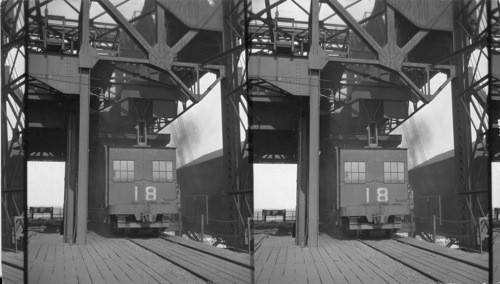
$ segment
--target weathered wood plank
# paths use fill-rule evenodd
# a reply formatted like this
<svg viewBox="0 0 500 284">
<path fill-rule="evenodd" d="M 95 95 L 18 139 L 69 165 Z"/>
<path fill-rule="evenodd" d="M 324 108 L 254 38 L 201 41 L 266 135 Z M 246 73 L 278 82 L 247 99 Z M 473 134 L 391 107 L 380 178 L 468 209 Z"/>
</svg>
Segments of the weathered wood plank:
<svg viewBox="0 0 500 284">
<path fill-rule="evenodd" d="M 409 245 L 421 248 L 442 254 L 448 257 L 459 259 L 462 261 L 468 262 L 481 267 L 485 269 L 489 269 L 489 260 L 488 253 L 478 254 L 480 253 L 469 253 L 441 246 L 420 241 L 413 238 L 403 237 L 395 238 L 396 242 L 397 241 L 405 243 Z"/>
<path fill-rule="evenodd" d="M 394 241 L 389 242 L 385 243 L 384 242 L 384 246 L 391 249 L 395 249 L 404 251 L 411 255 L 416 259 L 427 259 L 434 269 L 439 269 L 442 271 L 446 271 L 446 273 L 461 278 L 470 279 L 466 281 L 475 281 L 478 279 L 483 279 L 483 281 L 487 281 L 488 274 L 487 270 L 486 270 L 471 266 L 462 262 L 453 260 L 449 258 L 426 251 L 417 249 L 408 250 L 405 246 Z"/>
<path fill-rule="evenodd" d="M 22 283 L 24 282 L 24 278 L 23 271 L 19 269 L 12 267 L 8 265 L 2 265 L 2 279 L 3 283 Z"/>
<path fill-rule="evenodd" d="M 91 273 L 88 269 L 82 257 L 81 259 L 74 260 L 76 272 L 78 283 L 92 283 L 91 274 Z M 77 247 L 75 246 L 74 246 L 72 247 Z"/>
<path fill-rule="evenodd" d="M 333 279 L 329 272 L 329 271 L 323 259 L 320 255 L 319 251 L 323 251 L 324 250 L 320 247 L 318 248 L 312 248 L 310 251 L 312 256 L 320 278 L 322 283 L 332 283 Z"/>
<path fill-rule="evenodd" d="M 162 237 L 164 240 L 172 242 L 197 250 L 207 253 L 211 255 L 219 257 L 232 262 L 237 262 L 238 264 L 247 266 L 251 267 L 251 257 L 247 254 L 239 253 L 211 246 L 185 239 L 175 236 L 165 236 L 167 237 Z"/>
<path fill-rule="evenodd" d="M 55 256 L 56 246 L 52 245 L 48 245 L 48 247 L 45 259 L 47 261 L 53 261 L 55 260 Z"/>
<path fill-rule="evenodd" d="M 358 277 L 365 283 L 386 283 L 386 281 L 377 274 L 372 271 L 370 267 L 365 264 L 364 259 L 367 257 L 363 256 L 359 257 L 359 255 L 355 253 L 356 247 L 348 247 L 343 244 L 339 245 L 340 250 L 344 252 L 346 256 L 348 256 L 351 261 L 348 263 L 351 265 L 356 265 L 356 269 Z"/>
<path fill-rule="evenodd" d="M 91 278 L 93 283 L 104 283 L 106 280 L 101 273 L 97 267 L 86 247 L 87 246 L 81 245 L 77 245 L 78 249 L 79 250 L 86 268 L 88 270 L 90 278 Z M 116 278 L 115 281 L 117 283 Z"/>
<path fill-rule="evenodd" d="M 295 262 L 295 274 L 297 281 L 297 283 L 307 283 L 308 281 L 306 268 L 305 266 L 305 262 L 303 248 L 297 247 L 295 249 L 295 257 L 296 255 Z"/>
<path fill-rule="evenodd" d="M 247 268 L 226 261 L 225 263 L 219 258 L 209 255 L 201 253 L 192 249 L 173 244 L 165 245 L 169 243 L 162 240 L 154 239 L 147 240 L 135 239 L 132 241 L 151 250 L 160 256 L 173 261 L 180 266 L 196 274 L 200 277 L 215 282 L 230 282 L 241 283 L 250 282 L 251 278 L 251 270 Z"/>
<path fill-rule="evenodd" d="M 64 263 L 64 283 L 78 283 L 78 277 L 77 270 L 75 266 L 75 261 L 73 260 L 65 260 Z"/>
<path fill-rule="evenodd" d="M 480 281 L 487 281 L 487 271 L 482 272 L 476 268 L 471 266 L 468 267 L 462 263 L 438 255 L 428 254 L 414 250 L 401 250 L 401 248 L 397 246 L 397 242 L 391 243 L 390 246 L 387 242 L 383 243 L 369 242 L 369 244 L 382 250 L 400 261 L 405 262 L 426 273 L 444 282 L 449 282 L 468 283 Z"/>
<path fill-rule="evenodd" d="M 62 258 L 60 259 L 55 261 L 54 264 L 54 268 L 52 276 L 51 280 L 52 278 L 54 282 L 55 283 L 62 283 L 64 282 L 65 272 L 65 263 L 63 259 Z"/>
<path fill-rule="evenodd" d="M 313 283 L 321 283 L 320 276 L 317 270 L 317 268 L 311 253 L 311 249 L 315 249 L 306 247 L 302 249 L 303 251 L 304 258 L 306 269 L 308 282 L 309 281 Z"/>
</svg>

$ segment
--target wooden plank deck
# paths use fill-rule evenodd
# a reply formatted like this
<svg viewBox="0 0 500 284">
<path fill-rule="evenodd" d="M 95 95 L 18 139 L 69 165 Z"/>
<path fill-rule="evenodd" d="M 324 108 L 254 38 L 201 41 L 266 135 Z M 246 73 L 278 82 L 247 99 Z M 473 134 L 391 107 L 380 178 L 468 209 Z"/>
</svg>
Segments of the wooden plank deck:
<svg viewBox="0 0 500 284">
<path fill-rule="evenodd" d="M 23 278 L 24 280 L 24 269 L 23 271 L 24 263 L 24 253 L 21 251 L 18 252 L 2 251 L 2 279 L 3 283 L 24 283 Z"/>
<path fill-rule="evenodd" d="M 405 243 L 409 245 L 417 247 L 437 253 L 441 254 L 448 257 L 467 262 L 480 268 L 489 269 L 489 253 L 471 253 L 434 244 L 407 237 L 398 237 L 394 240 Z"/>
<path fill-rule="evenodd" d="M 11 267 L 15 267 L 21 270 L 24 266 L 24 252 L 22 251 L 16 252 L 18 253 L 11 251 L 2 251 L 2 263 L 10 264 Z"/>
<path fill-rule="evenodd" d="M 493 239 L 492 240 L 493 244 L 492 247 L 493 265 L 492 269 L 493 283 L 499 283 L 500 281 L 500 227 L 499 227 L 492 229 L 492 235 Z"/>
<path fill-rule="evenodd" d="M 33 234 L 28 241 L 28 275 L 29 283 L 204 283 L 204 281 L 154 254 L 124 239 L 103 237 L 93 232 L 88 232 L 87 243 L 83 245 L 72 245 L 63 243 L 61 234 Z"/>
<path fill-rule="evenodd" d="M 2 279 L 3 283 L 24 283 L 23 278 L 24 280 L 23 270 L 13 267 L 9 265 L 3 264 L 2 267 Z"/>
<path fill-rule="evenodd" d="M 221 258 L 227 261 L 232 262 L 253 269 L 252 259 L 249 254 L 241 253 L 234 252 L 229 250 L 218 248 L 208 245 L 175 236 L 168 235 L 170 236 L 161 237 L 165 240 L 202 252 Z"/>
<path fill-rule="evenodd" d="M 315 248 L 309 247 L 299 247 L 294 244 L 294 239 L 288 236 L 276 236 L 259 234 L 255 236 L 257 250 L 254 254 L 255 268 L 255 283 L 262 283 L 395 283 L 433 283 L 434 281 L 355 240 L 338 240 L 324 234 L 319 235 L 319 246 Z"/>
<path fill-rule="evenodd" d="M 130 240 L 139 245 L 154 252 L 161 257 L 173 262 L 203 279 L 215 283 L 253 283 L 253 270 L 245 266 L 240 265 L 228 260 L 205 253 L 198 250 L 157 238 L 153 239 L 136 238 Z"/>
<path fill-rule="evenodd" d="M 365 241 L 365 243 L 377 249 L 383 250 L 387 254 L 396 259 L 411 266 L 444 283 L 486 283 L 488 280 L 488 270 L 475 267 L 465 263 L 437 254 L 424 250 L 412 247 L 402 243 L 393 240 L 375 241 Z"/>
</svg>

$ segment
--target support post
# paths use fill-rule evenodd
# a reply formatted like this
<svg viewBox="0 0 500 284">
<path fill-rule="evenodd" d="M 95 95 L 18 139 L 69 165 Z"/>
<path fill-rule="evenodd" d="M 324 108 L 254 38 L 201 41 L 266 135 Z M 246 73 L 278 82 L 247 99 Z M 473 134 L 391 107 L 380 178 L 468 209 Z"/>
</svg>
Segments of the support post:
<svg viewBox="0 0 500 284">
<path fill-rule="evenodd" d="M 299 133 L 298 150 L 297 179 L 296 212 L 296 225 L 295 227 L 296 245 L 305 246 L 306 242 L 306 223 L 307 195 L 306 197 L 308 182 L 308 119 L 306 108 L 301 106 L 298 129 Z"/>
<path fill-rule="evenodd" d="M 483 252 L 482 238 L 483 236 L 481 228 L 479 228 L 479 240 L 480 250 L 480 254 L 484 253 Z"/>
<path fill-rule="evenodd" d="M 309 169 L 308 192 L 308 238 L 307 243 L 309 247 L 316 247 L 318 242 L 319 216 L 319 136 L 320 108 L 319 85 L 319 72 L 311 74 L 310 110 L 309 133 Z"/>
<path fill-rule="evenodd" d="M 80 106 L 79 129 L 78 174 L 78 182 L 76 222 L 77 227 L 76 232 L 76 244 L 85 244 L 86 240 L 87 226 L 88 202 L 88 177 L 89 155 L 89 126 L 90 104 L 90 74 L 89 69 L 83 68 L 82 67 L 80 75 L 80 93 L 79 102 Z"/>
<path fill-rule="evenodd" d="M 433 215 L 433 220 L 432 218 L 433 222 L 433 241 L 435 244 L 437 236 L 436 231 L 436 217 L 437 216 Z"/>
<path fill-rule="evenodd" d="M 78 109 L 75 103 L 70 103 L 69 109 L 67 143 L 67 152 L 65 170 L 65 181 L 63 222 L 64 242 L 67 243 L 74 243 L 75 205 L 75 191 L 77 187 L 77 177 L 75 174 L 78 169 L 78 119 Z"/>
<path fill-rule="evenodd" d="M 79 108 L 79 125 L 78 170 L 78 182 L 76 206 L 76 236 L 75 240 L 76 244 L 84 244 L 86 241 L 88 208 L 88 188 L 89 154 L 89 137 L 90 103 L 90 73 L 91 67 L 89 54 L 91 49 L 89 42 L 90 32 L 90 21 L 89 17 L 90 9 L 90 1 L 81 1 L 80 26 L 80 41 L 81 47 L 79 51 L 79 69 L 80 77 Z"/>
<path fill-rule="evenodd" d="M 238 168 L 242 166 L 241 153 L 241 139 L 239 119 L 240 120 L 239 108 L 241 97 L 240 92 L 232 93 L 240 87 L 240 82 L 238 79 L 238 58 L 235 53 L 231 53 L 231 55 L 226 57 L 224 61 L 226 68 L 226 76 L 221 81 L 222 138 L 223 152 L 224 192 L 237 191 L 241 191 L 244 184 L 243 176 L 238 172 Z M 227 220 L 241 220 L 236 223 L 228 223 L 228 227 L 227 232 L 235 237 L 228 240 L 228 246 L 235 247 L 245 247 L 244 241 L 245 223 L 243 217 L 246 215 L 241 211 L 242 197 L 240 193 L 233 196 L 227 195 L 226 211 L 227 213 Z M 222 46 L 221 53 L 230 50 L 235 47 L 238 41 L 236 35 L 232 29 L 232 25 L 237 19 L 231 11 L 234 7 L 233 1 L 223 1 L 223 13 L 227 19 L 224 22 L 222 36 Z"/>
<path fill-rule="evenodd" d="M 412 210 L 410 210 L 410 226 L 411 224 L 410 233 L 412 238 L 416 237 L 415 236 L 414 225 L 414 214 Z"/>
<path fill-rule="evenodd" d="M 453 126 L 455 170 L 456 182 L 455 187 L 459 193 L 467 192 L 471 190 L 470 176 L 468 170 L 471 164 L 470 149 L 472 149 L 471 140 L 470 121 L 468 117 L 470 103 L 470 99 L 465 95 L 461 96 L 460 94 L 469 87 L 469 77 L 467 73 L 467 54 L 461 54 L 455 57 L 452 61 L 456 68 L 456 76 L 452 79 L 451 84 Z M 472 194 L 459 194 L 461 220 L 475 219 L 472 203 Z M 454 20 L 453 42 L 454 50 L 459 50 L 468 45 L 465 34 L 460 25 L 460 19 Z M 462 223 L 460 230 L 461 235 L 469 236 L 459 242 L 461 246 L 472 246 L 473 242 L 473 225 L 466 223 Z M 453 1 L 453 12 L 458 15 L 463 7 L 463 1 Z"/>
<path fill-rule="evenodd" d="M 309 37 L 310 41 L 310 48 L 308 56 L 309 66 L 309 134 L 309 161 L 308 188 L 307 229 L 307 245 L 310 247 L 317 247 L 318 243 L 319 217 L 319 158 L 320 124 L 320 72 L 326 63 L 324 59 L 325 54 L 319 44 L 319 38 L 320 34 L 319 25 L 319 0 L 311 0 Z"/>
<path fill-rule="evenodd" d="M 204 216 L 202 213 L 201 218 L 201 231 L 200 229 L 201 235 L 201 242 L 204 243 Z"/>
<path fill-rule="evenodd" d="M 181 238 L 182 236 L 182 228 L 183 224 L 182 219 L 182 213 L 180 209 L 179 211 L 178 216 L 179 220 L 178 218 L 179 225 L 179 229 L 178 233 Z"/>
<path fill-rule="evenodd" d="M 251 217 L 247 217 L 247 222 L 248 238 L 248 253 L 251 254 Z"/>
</svg>

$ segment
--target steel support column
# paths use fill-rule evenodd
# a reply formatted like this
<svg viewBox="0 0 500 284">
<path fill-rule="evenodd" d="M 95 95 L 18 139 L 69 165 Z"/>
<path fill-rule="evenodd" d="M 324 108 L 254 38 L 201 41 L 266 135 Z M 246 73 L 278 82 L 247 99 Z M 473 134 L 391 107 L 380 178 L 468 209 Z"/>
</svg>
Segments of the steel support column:
<svg viewBox="0 0 500 284">
<path fill-rule="evenodd" d="M 307 198 L 308 176 L 309 170 L 308 164 L 309 160 L 308 143 L 308 115 L 305 107 L 301 106 L 298 129 L 298 146 L 297 183 L 296 208 L 296 244 L 302 246 L 306 246 L 306 210 Z"/>
<path fill-rule="evenodd" d="M 319 203 L 319 159 L 320 111 L 319 73 L 319 71 L 315 71 L 318 73 L 310 75 L 310 86 L 311 91 L 309 99 L 310 103 L 309 108 L 309 168 L 308 191 L 308 206 L 307 210 L 308 214 L 307 237 L 307 243 L 309 247 L 316 247 L 318 243 Z"/>
<path fill-rule="evenodd" d="M 455 165 L 456 187 L 458 192 L 464 192 L 469 190 L 470 186 L 470 181 L 468 177 L 468 168 L 471 163 L 471 158 L 469 154 L 471 149 L 471 144 L 470 123 L 467 114 L 469 111 L 469 104 L 467 99 L 464 105 L 461 100 L 461 94 L 463 90 L 467 89 L 469 82 L 468 74 L 466 74 L 464 69 L 467 68 L 465 54 L 461 54 L 455 57 L 456 75 L 452 80 L 452 107 L 453 125 Z M 458 50 L 468 45 L 467 44 L 464 32 L 460 26 L 459 20 L 454 20 L 453 45 L 454 50 Z M 459 210 L 462 221 L 469 220 L 473 222 L 474 217 L 472 211 L 468 207 L 467 203 L 471 203 L 472 195 L 463 195 Z M 462 234 L 468 236 L 465 242 L 465 246 L 470 246 L 474 237 L 471 223 L 463 223 L 459 230 Z M 463 6 L 461 0 L 453 2 L 454 14 L 458 15 Z"/>
<path fill-rule="evenodd" d="M 88 41 L 89 39 L 89 19 L 90 1 L 82 1 L 80 18 L 81 44 L 81 48 L 79 52 L 80 62 L 80 66 L 79 70 L 80 74 L 79 107 L 79 132 L 78 165 L 78 185 L 76 211 L 76 230 L 75 243 L 83 245 L 86 241 L 88 208 L 88 189 L 89 143 L 90 97 L 90 68 L 86 67 L 87 62 L 82 62 L 88 59 L 85 55 L 89 53 L 90 46 Z"/>
<path fill-rule="evenodd" d="M 80 105 L 79 128 L 78 169 L 78 181 L 76 221 L 76 238 L 75 242 L 78 244 L 84 244 L 86 241 L 87 225 L 88 203 L 88 177 L 89 155 L 89 126 L 90 104 L 90 74 L 89 69 L 81 69 L 80 80 L 80 88 L 79 107 Z"/>
<path fill-rule="evenodd" d="M 241 151 L 239 115 L 240 96 L 238 92 L 232 93 L 238 89 L 240 84 L 237 73 L 238 67 L 238 59 L 237 54 L 233 53 L 225 58 L 224 62 L 226 67 L 226 77 L 221 80 L 221 102 L 222 118 L 223 168 L 225 180 L 224 185 L 226 192 L 235 192 L 241 190 L 242 185 L 238 171 L 238 168 L 242 162 L 239 158 Z M 234 236 L 229 245 L 235 247 L 244 246 L 244 224 L 240 209 L 242 208 L 241 197 L 243 197 L 239 194 L 235 196 L 227 195 L 227 208 L 228 220 L 240 220 L 240 222 L 228 223 L 228 231 Z M 237 42 L 236 35 L 232 29 L 231 24 L 234 24 L 236 20 L 235 15 L 229 12 L 233 10 L 234 4 L 231 0 L 223 2 L 223 13 L 226 18 L 223 27 L 222 48 L 221 52 L 233 49 Z"/>
<path fill-rule="evenodd" d="M 311 0 L 309 40 L 311 46 L 308 54 L 309 66 L 309 158 L 308 200 L 307 237 L 307 245 L 311 247 L 316 247 L 318 243 L 319 217 L 319 158 L 320 124 L 320 72 L 326 63 L 322 59 L 324 52 L 319 45 L 319 0 Z"/>
<path fill-rule="evenodd" d="M 76 103 L 72 103 L 69 107 L 67 142 L 67 152 L 65 171 L 64 212 L 64 242 L 69 243 L 74 243 L 75 207 L 75 190 L 77 187 L 77 178 L 73 173 L 77 173 L 78 153 L 78 139 L 77 132 L 79 120 L 78 119 L 78 109 Z"/>
</svg>

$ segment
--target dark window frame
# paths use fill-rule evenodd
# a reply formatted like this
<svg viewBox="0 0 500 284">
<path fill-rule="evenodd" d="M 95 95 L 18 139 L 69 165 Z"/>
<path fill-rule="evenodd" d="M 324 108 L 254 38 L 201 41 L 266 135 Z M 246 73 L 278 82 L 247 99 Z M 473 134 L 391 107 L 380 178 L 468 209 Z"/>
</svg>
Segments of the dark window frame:
<svg viewBox="0 0 500 284">
<path fill-rule="evenodd" d="M 126 183 L 135 182 L 135 161 L 133 160 L 113 160 L 113 182 L 120 183 Z M 122 166 L 125 165 L 125 167 Z"/>
<path fill-rule="evenodd" d="M 384 177 L 384 183 L 405 183 L 406 179 L 405 168 L 406 170 L 406 163 L 401 161 L 384 161 L 383 163 Z"/>
<path fill-rule="evenodd" d="M 364 161 L 344 161 L 344 182 L 350 184 L 361 184 L 366 183 L 366 162 Z M 356 167 L 352 167 L 355 163 Z M 347 166 L 349 162 L 349 167 L 347 167 Z M 362 167 L 360 166 L 363 165 Z"/>
<path fill-rule="evenodd" d="M 173 161 L 165 160 L 153 160 L 152 163 L 152 176 L 153 182 L 172 182 L 174 179 L 174 171 L 173 167 L 174 165 Z M 164 165 L 163 170 L 162 168 L 162 164 Z M 157 165 L 155 168 L 155 163 L 157 163 Z M 169 170 L 169 166 L 170 164 L 170 168 Z"/>
</svg>

